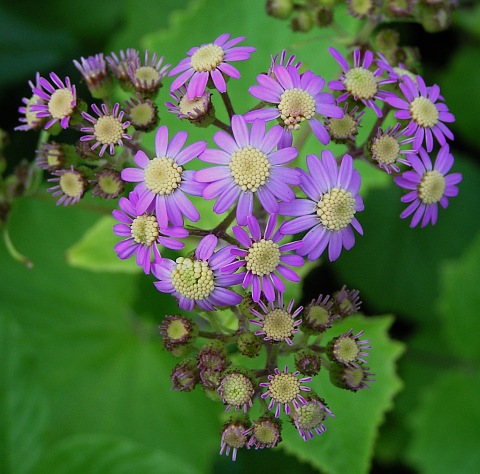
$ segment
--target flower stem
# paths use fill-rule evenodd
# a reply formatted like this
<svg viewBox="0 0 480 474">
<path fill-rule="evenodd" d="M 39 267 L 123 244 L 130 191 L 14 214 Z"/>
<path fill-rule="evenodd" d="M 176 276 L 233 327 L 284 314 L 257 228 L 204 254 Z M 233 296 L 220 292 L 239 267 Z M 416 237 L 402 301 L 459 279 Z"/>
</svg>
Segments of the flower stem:
<svg viewBox="0 0 480 474">
<path fill-rule="evenodd" d="M 213 126 L 214 125 L 222 130 L 226 132 L 230 135 L 232 135 L 232 130 L 230 126 L 215 118 L 213 122 Z"/>
<path fill-rule="evenodd" d="M 227 111 L 230 119 L 231 119 L 234 114 L 235 116 L 235 114 L 228 92 L 224 92 L 226 93 L 220 93 L 221 96 Z"/>
<path fill-rule="evenodd" d="M 13 243 L 9 234 L 6 224 L 3 229 L 3 239 L 6 247 L 11 256 L 17 261 L 24 265 L 29 269 L 33 268 L 33 262 L 25 256 L 20 253 L 15 247 Z"/>
</svg>

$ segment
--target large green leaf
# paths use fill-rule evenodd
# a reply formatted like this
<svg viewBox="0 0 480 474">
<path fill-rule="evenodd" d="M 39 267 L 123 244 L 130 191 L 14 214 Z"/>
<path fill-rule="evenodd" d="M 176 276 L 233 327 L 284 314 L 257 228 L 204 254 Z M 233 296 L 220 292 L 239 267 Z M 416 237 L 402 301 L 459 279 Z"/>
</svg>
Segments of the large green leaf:
<svg viewBox="0 0 480 474">
<path fill-rule="evenodd" d="M 182 457 L 176 456 L 164 450 L 155 450 L 146 448 L 127 440 L 112 436 L 95 435 L 79 435 L 66 439 L 53 448 L 41 461 L 38 469 L 34 470 L 34 474 L 77 474 L 81 473 L 88 474 L 98 473 L 105 474 L 131 474 L 135 473 L 148 474 L 196 474 L 201 472 L 197 467 L 194 459 L 190 457 Z"/>
<path fill-rule="evenodd" d="M 0 311 L 0 470 L 1 474 L 27 474 L 35 464 L 42 452 L 48 415 L 47 402 L 41 381 L 36 372 L 36 357 L 34 351 L 28 345 L 20 327 L 3 307 Z"/>
<path fill-rule="evenodd" d="M 369 471 L 375 443 L 379 427 L 384 420 L 386 411 L 392 409 L 394 397 L 403 386 L 396 372 L 396 361 L 403 352 L 403 345 L 390 339 L 388 335 L 388 330 L 393 321 L 393 317 L 364 317 L 359 315 L 347 319 L 327 333 L 329 339 L 353 328 L 355 332 L 365 329 L 364 339 L 370 339 L 372 348 L 369 358 L 369 368 L 375 375 L 375 382 L 371 383 L 371 389 L 354 393 L 334 387 L 329 381 L 327 371 L 323 370 L 311 385 L 319 396 L 325 399 L 335 416 L 325 421 L 327 431 L 320 437 L 304 442 L 293 426 L 285 425 L 282 434 L 284 441 L 282 445 L 286 451 L 297 456 L 303 461 L 307 461 L 322 471 L 328 473 L 343 473 L 347 472 L 364 473 Z"/>
</svg>

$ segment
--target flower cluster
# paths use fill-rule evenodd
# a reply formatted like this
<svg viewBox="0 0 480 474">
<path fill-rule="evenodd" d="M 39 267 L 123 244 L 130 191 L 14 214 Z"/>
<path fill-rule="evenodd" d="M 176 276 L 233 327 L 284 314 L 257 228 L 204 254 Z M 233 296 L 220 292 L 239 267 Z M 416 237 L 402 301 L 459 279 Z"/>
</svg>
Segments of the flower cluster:
<svg viewBox="0 0 480 474">
<path fill-rule="evenodd" d="M 454 122 L 437 85 L 427 86 L 422 77 L 390 63 L 385 56 L 366 49 L 353 49 L 351 60 L 332 47 L 329 51 L 341 70 L 330 71 L 330 82 L 283 51 L 273 55 L 256 79 L 257 83 L 245 89 L 248 99 L 260 101 L 254 108 L 237 113 L 229 95 L 229 79 L 240 79 L 240 71 L 231 64 L 249 60 L 256 48 L 239 45 L 246 39 L 225 33 L 211 42 L 192 48 L 173 69 L 158 53 L 129 49 L 105 57 L 101 54 L 73 61 L 94 99 L 104 102 L 90 104 L 91 114 L 68 76 L 63 80 L 53 72 L 30 83 L 32 96 L 22 102 L 19 131 L 44 129 L 48 139 L 37 149 L 37 166 L 52 174 L 50 191 L 64 206 L 78 203 L 90 191 L 94 197 L 118 201 L 113 232 L 120 238 L 113 249 L 121 260 L 134 257 L 137 265 L 155 278 L 153 288 L 174 298 L 188 315 L 167 315 L 159 329 L 165 349 L 180 360 L 171 373 L 173 390 L 190 391 L 199 385 L 210 399 L 222 403 L 232 416 L 223 426 L 219 450 L 235 459 L 239 450 L 273 448 L 281 442 L 282 418 L 290 422 L 304 442 L 326 432 L 326 420 L 334 415 L 321 395 L 322 389 L 316 376 L 327 369 L 333 386 L 352 391 L 368 388 L 373 376 L 365 361 L 371 347 L 362 330 L 339 333 L 335 325 L 360 309 L 359 292 L 344 287 L 332 295 L 320 295 L 304 308 L 287 295 L 290 290 L 299 292 L 305 261 L 336 260 L 355 246 L 357 235 L 363 235 L 360 213 L 364 210 L 360 174 L 354 163 L 361 158 L 409 192 L 401 200 L 409 204 L 400 217 L 412 216 L 411 226 L 436 224 L 439 204 L 444 208 L 457 193 L 461 174 L 450 173 L 454 160 L 449 148 L 454 136 L 446 124 Z M 187 131 L 172 132 L 167 125 L 158 126 L 158 96 L 167 77 L 173 77 L 167 110 L 185 122 L 202 128 L 217 127 L 218 131 L 190 144 Z M 362 144 L 358 133 L 368 113 L 377 121 Z M 265 359 L 265 366 L 247 369 L 242 366 L 242 356 Z M 82 134 L 74 144 L 61 142 L 61 134 L 66 128 Z M 312 133 L 318 154 L 302 152 L 306 135 Z M 219 95 L 229 119 L 217 118 L 214 101 Z M 129 95 L 123 104 L 114 101 L 115 82 Z M 143 149 L 141 138 L 152 131 L 154 151 Z M 346 148 L 336 157 L 326 146 L 333 142 Z M 263 408 L 261 416 L 251 419 L 254 403 Z M 288 364 L 279 365 L 279 356 L 290 357 Z M 387 116 L 395 123 L 384 127 Z M 198 315 L 207 322 L 196 324 Z"/>
</svg>

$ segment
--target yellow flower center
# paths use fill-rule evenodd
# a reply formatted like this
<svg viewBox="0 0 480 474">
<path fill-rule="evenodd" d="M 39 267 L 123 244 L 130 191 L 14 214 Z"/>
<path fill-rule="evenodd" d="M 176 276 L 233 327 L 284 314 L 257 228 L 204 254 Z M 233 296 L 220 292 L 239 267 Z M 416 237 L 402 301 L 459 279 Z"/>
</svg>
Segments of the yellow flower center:
<svg viewBox="0 0 480 474">
<path fill-rule="evenodd" d="M 299 427 L 305 430 L 309 430 L 314 428 L 320 424 L 325 418 L 325 412 L 316 402 L 311 402 L 301 406 L 297 409 L 295 409 L 296 413 L 295 419 Z"/>
<path fill-rule="evenodd" d="M 198 115 L 198 112 L 194 109 L 198 109 L 201 113 L 205 111 L 204 99 L 201 97 L 197 97 L 192 100 L 188 99 L 187 95 L 184 95 L 180 100 L 179 105 L 179 109 L 181 113 L 188 116 L 190 114 Z"/>
<path fill-rule="evenodd" d="M 131 122 L 138 126 L 147 126 L 151 124 L 155 119 L 155 110 L 154 106 L 153 106 L 148 103 L 140 103 L 134 106 L 130 111 L 129 114 Z"/>
<path fill-rule="evenodd" d="M 334 231 L 340 230 L 348 226 L 351 222 L 355 213 L 355 200 L 352 194 L 344 189 L 336 187 L 334 187 L 329 192 L 324 194 L 317 205 L 317 214 L 323 226 L 329 230 Z"/>
<path fill-rule="evenodd" d="M 223 61 L 224 57 L 224 50 L 219 46 L 214 44 L 210 44 L 201 47 L 195 52 L 191 58 L 191 65 L 194 70 L 198 72 L 208 72 L 213 70 L 217 68 L 219 64 Z"/>
<path fill-rule="evenodd" d="M 49 167 L 55 167 L 60 165 L 61 163 L 61 154 L 59 150 L 55 149 L 49 149 L 46 154 L 46 160 Z"/>
<path fill-rule="evenodd" d="M 234 430 L 232 429 L 227 432 L 223 439 L 226 445 L 236 449 L 238 449 L 242 448 L 245 444 L 247 440 L 247 437 L 242 434 L 242 430 Z"/>
<path fill-rule="evenodd" d="M 277 244 L 270 240 L 261 239 L 260 241 L 254 242 L 248 250 L 248 254 L 245 258 L 246 264 L 246 269 L 251 271 L 253 274 L 263 276 L 272 273 L 277 267 L 280 262 L 280 251 Z"/>
<path fill-rule="evenodd" d="M 359 99 L 372 99 L 377 92 L 377 82 L 375 77 L 371 71 L 362 67 L 357 67 L 349 70 L 346 74 L 343 82 L 346 90 L 349 92 L 355 97 Z"/>
<path fill-rule="evenodd" d="M 350 3 L 350 8 L 352 12 L 356 15 L 360 16 L 362 18 L 366 16 L 371 10 L 373 8 L 373 4 L 372 0 L 352 0 Z"/>
<path fill-rule="evenodd" d="M 42 99 L 38 96 L 34 94 L 28 101 L 26 105 L 26 114 L 25 112 L 26 124 L 30 127 L 35 127 L 39 119 L 37 116 L 37 112 L 33 111 L 31 111 L 31 106 L 34 105 L 39 105 L 44 103 L 44 100 Z"/>
<path fill-rule="evenodd" d="M 400 146 L 397 140 L 391 136 L 387 135 L 383 135 L 375 139 L 372 146 L 372 151 L 373 155 L 377 161 L 385 165 L 389 165 L 395 162 L 399 154 L 400 150 Z"/>
<path fill-rule="evenodd" d="M 434 103 L 427 98 L 423 97 L 418 97 L 411 102 L 410 107 L 410 113 L 413 119 L 419 126 L 424 127 L 432 127 L 438 123 L 439 113 Z"/>
<path fill-rule="evenodd" d="M 190 258 L 178 257 L 176 260 L 176 265 L 171 276 L 173 285 L 178 292 L 183 296 L 190 299 L 196 299 L 200 300 L 208 297 L 214 289 L 214 275 L 207 262 Z"/>
<path fill-rule="evenodd" d="M 182 339 L 188 336 L 189 332 L 183 321 L 177 319 L 171 321 L 168 325 L 166 332 L 167 337 L 173 341 Z"/>
<path fill-rule="evenodd" d="M 244 374 L 235 373 L 227 375 L 221 385 L 222 387 L 223 400 L 229 405 L 238 406 L 248 403 L 251 398 L 254 391 L 252 383 Z"/>
<path fill-rule="evenodd" d="M 147 188 L 155 194 L 168 195 L 180 186 L 183 168 L 176 163 L 172 158 L 164 157 L 157 157 L 151 160 L 145 171 L 145 183 Z"/>
<path fill-rule="evenodd" d="M 120 182 L 111 175 L 103 175 L 105 176 L 100 176 L 98 180 L 98 184 L 100 188 L 104 193 L 112 195 L 116 195 L 120 190 L 122 186 Z"/>
<path fill-rule="evenodd" d="M 108 115 L 106 116 L 99 117 L 97 121 L 94 125 L 94 135 L 97 141 L 101 143 L 106 145 L 117 144 L 120 139 L 121 139 L 123 131 L 122 123 L 116 118 Z"/>
<path fill-rule="evenodd" d="M 342 363 L 347 363 L 355 361 L 359 353 L 359 349 L 355 341 L 349 337 L 340 337 L 336 342 L 334 346 L 335 357 Z"/>
<path fill-rule="evenodd" d="M 276 374 L 272 380 L 270 381 L 269 388 L 271 398 L 280 403 L 288 403 L 292 401 L 297 397 L 300 392 L 300 384 L 297 378 L 293 374 L 287 373 L 282 373 L 280 374 Z"/>
<path fill-rule="evenodd" d="M 229 166 L 232 176 L 236 184 L 244 191 L 256 192 L 260 186 L 264 185 L 270 174 L 269 170 L 271 166 L 266 154 L 260 150 L 250 146 L 235 151 L 231 156 L 231 160 Z"/>
<path fill-rule="evenodd" d="M 143 66 L 138 68 L 135 71 L 135 78 L 142 83 L 146 81 L 147 85 L 158 80 L 159 78 L 159 71 L 154 68 L 150 66 Z"/>
<path fill-rule="evenodd" d="M 271 311 L 265 316 L 263 326 L 266 336 L 276 341 L 282 341 L 292 336 L 292 332 L 294 328 L 293 320 L 291 314 L 283 309 L 278 309 L 278 308 Z"/>
<path fill-rule="evenodd" d="M 432 170 L 425 173 L 419 185 L 418 190 L 419 197 L 421 201 L 425 204 L 432 204 L 438 202 L 442 197 L 446 188 L 446 184 L 444 176 L 436 170 Z"/>
<path fill-rule="evenodd" d="M 297 88 L 293 88 L 285 91 L 281 96 L 278 106 L 281 118 L 288 129 L 293 130 L 299 129 L 301 122 L 311 119 L 315 114 L 315 100 L 313 96 L 304 90 Z"/>
<path fill-rule="evenodd" d="M 64 194 L 70 197 L 74 198 L 82 195 L 85 187 L 83 178 L 78 173 L 72 172 L 67 172 L 61 175 L 59 183 L 62 190 Z"/>
<path fill-rule="evenodd" d="M 345 114 L 343 118 L 339 119 L 332 118 L 329 120 L 328 127 L 331 136 L 337 139 L 346 139 L 357 134 L 358 130 L 358 124 L 349 114 Z"/>
<path fill-rule="evenodd" d="M 71 91 L 67 88 L 63 88 L 57 90 L 52 94 L 48 104 L 48 109 L 51 116 L 56 119 L 60 119 L 71 115 L 73 111 L 73 107 L 74 97 Z"/>
<path fill-rule="evenodd" d="M 131 225 L 131 235 L 137 243 L 149 246 L 156 240 L 159 235 L 158 224 L 157 219 L 152 215 L 144 214 L 144 215 L 136 217 L 133 221 Z"/>
<path fill-rule="evenodd" d="M 312 306 L 308 314 L 308 319 L 314 323 L 323 324 L 328 323 L 330 314 L 328 310 L 321 306 Z"/>
<path fill-rule="evenodd" d="M 266 420 L 259 424 L 254 427 L 253 433 L 256 439 L 260 443 L 265 444 L 269 444 L 274 443 L 277 439 L 277 432 L 273 423 Z"/>
</svg>

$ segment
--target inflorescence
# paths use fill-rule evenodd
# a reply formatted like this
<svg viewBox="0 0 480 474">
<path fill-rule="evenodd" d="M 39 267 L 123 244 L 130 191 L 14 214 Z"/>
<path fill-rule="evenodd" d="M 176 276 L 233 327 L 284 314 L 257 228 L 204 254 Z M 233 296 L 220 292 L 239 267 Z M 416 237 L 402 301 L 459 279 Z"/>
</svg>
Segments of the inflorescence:
<svg viewBox="0 0 480 474">
<path fill-rule="evenodd" d="M 326 369 L 334 386 L 355 392 L 369 387 L 374 375 L 366 364 L 370 344 L 361 331 L 333 335 L 337 323 L 360 310 L 359 291 L 343 288 L 331 295 L 321 294 L 304 307 L 284 298 L 288 286 L 300 284 L 299 268 L 307 261 L 335 260 L 355 245 L 355 234 L 364 235 L 361 223 L 364 204 L 360 193 L 361 175 L 353 166 L 361 158 L 407 191 L 401 201 L 409 204 L 400 217 L 412 217 L 411 226 L 436 224 L 439 206 L 447 207 L 448 199 L 457 195 L 461 174 L 450 173 L 454 160 L 449 148 L 454 136 L 448 126 L 454 119 L 436 85 L 427 85 L 421 76 L 373 51 L 357 48 L 345 56 L 335 49 L 328 49 L 341 69 L 330 72 L 330 83 L 283 51 L 273 56 L 247 91 L 261 103 L 249 111 L 235 113 L 228 92 L 228 79 L 240 79 L 240 71 L 231 64 L 248 60 L 256 48 L 238 45 L 245 39 L 223 34 L 213 41 L 191 49 L 174 69 L 155 53 L 129 49 L 103 58 L 103 53 L 74 62 L 95 101 L 88 107 L 70 78 L 60 79 L 54 72 L 30 82 L 31 96 L 22 101 L 19 131 L 44 130 L 44 140 L 37 150 L 37 166 L 52 175 L 50 191 L 64 206 L 78 203 L 89 191 L 97 198 L 118 200 L 113 231 L 121 240 L 114 246 L 119 259 L 135 258 L 138 266 L 155 277 L 154 287 L 160 292 L 169 293 L 190 316 L 166 315 L 159 329 L 165 349 L 180 360 L 171 372 L 173 390 L 190 391 L 198 386 L 232 413 L 221 429 L 221 452 L 235 458 L 239 449 L 275 448 L 282 440 L 283 419 L 289 421 L 304 441 L 323 434 L 332 415 L 315 376 Z M 165 104 L 168 111 L 195 126 L 220 128 L 212 137 L 215 147 L 208 149 L 206 140 L 189 143 L 185 130 L 172 135 L 166 125 L 158 126 L 158 95 L 167 77 L 176 76 L 170 86 L 171 101 Z M 219 225 L 204 229 L 199 201 L 210 201 Z M 377 122 L 364 143 L 357 143 L 364 116 L 371 113 Z M 318 154 L 301 154 L 306 131 L 318 140 Z M 224 123 L 216 117 L 212 99 L 220 94 L 230 120 Z M 60 142 L 64 128 L 83 133 L 74 145 Z M 265 365 L 248 370 L 241 366 L 242 355 L 252 359 L 263 356 Z M 154 153 L 141 148 L 142 134 L 154 131 Z M 346 152 L 338 157 L 325 147 L 330 141 L 346 145 Z M 124 103 L 113 102 L 115 84 L 131 95 Z M 358 2 L 348 2 L 354 15 L 367 16 L 371 10 L 358 11 Z M 289 2 L 273 11 L 276 16 L 289 16 Z M 290 366 L 279 363 L 279 356 L 290 356 Z M 234 317 L 229 324 L 223 313 L 227 308 Z M 385 128 L 383 124 L 388 115 L 395 123 Z M 268 2 L 270 9 L 282 2 Z"/>
</svg>

